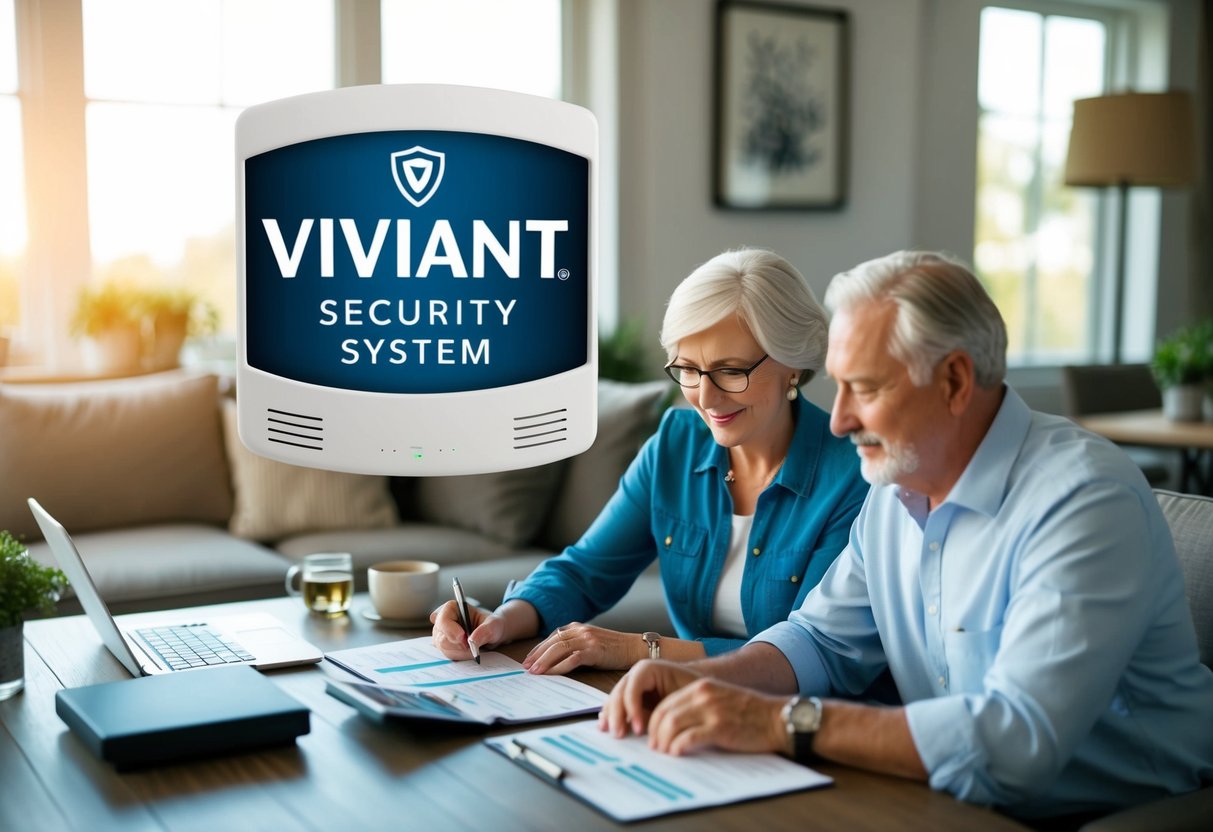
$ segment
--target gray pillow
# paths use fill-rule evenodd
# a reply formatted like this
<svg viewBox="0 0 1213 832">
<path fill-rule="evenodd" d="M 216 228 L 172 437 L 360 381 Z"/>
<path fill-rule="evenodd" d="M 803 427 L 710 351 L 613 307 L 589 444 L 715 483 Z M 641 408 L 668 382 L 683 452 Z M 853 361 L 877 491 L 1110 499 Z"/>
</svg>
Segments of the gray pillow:
<svg viewBox="0 0 1213 832">
<path fill-rule="evenodd" d="M 531 541 L 548 513 L 566 461 L 560 461 L 526 469 L 475 475 L 417 478 L 415 482 L 412 509 L 420 520 L 472 531 L 511 547 L 519 547 Z"/>
<path fill-rule="evenodd" d="M 556 551 L 578 540 L 600 512 L 617 488 L 619 480 L 643 443 L 655 430 L 662 412 L 661 406 L 673 389 L 671 383 L 663 380 L 637 384 L 600 380 L 598 388 L 598 429 L 595 441 L 588 450 L 570 459 L 555 503 L 539 538 L 542 544 Z"/>
</svg>

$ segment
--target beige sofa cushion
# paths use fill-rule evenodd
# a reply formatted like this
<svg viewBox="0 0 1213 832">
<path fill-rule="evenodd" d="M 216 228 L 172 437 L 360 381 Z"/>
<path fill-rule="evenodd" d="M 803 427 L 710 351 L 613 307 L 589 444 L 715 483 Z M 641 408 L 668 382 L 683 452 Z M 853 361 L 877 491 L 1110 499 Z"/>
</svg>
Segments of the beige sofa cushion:
<svg viewBox="0 0 1213 832">
<path fill-rule="evenodd" d="M 570 459 L 555 504 L 539 537 L 539 543 L 557 551 L 580 538 L 616 490 L 620 478 L 644 442 L 656 429 L 662 410 L 661 406 L 674 388 L 669 381 L 656 381 L 637 384 L 600 380 L 598 390 L 598 431 L 595 441 L 588 450 Z"/>
<path fill-rule="evenodd" d="M 126 380 L 65 385 L 0 387 L 0 513 L 0 527 L 33 541 L 42 538 L 25 500 L 32 495 L 72 533 L 165 522 L 193 521 L 220 525 L 226 523 L 232 508 L 232 497 L 220 426 L 216 377 L 172 373 Z"/>
<path fill-rule="evenodd" d="M 227 452 L 235 491 L 235 507 L 228 529 L 236 536 L 263 541 L 274 541 L 298 533 L 336 529 L 368 529 L 390 527 L 399 521 L 395 504 L 389 492 L 386 477 L 345 473 L 295 466 L 262 457 L 249 451 L 240 440 L 237 431 L 237 407 L 233 400 L 225 400 L 223 409 Z"/>
</svg>

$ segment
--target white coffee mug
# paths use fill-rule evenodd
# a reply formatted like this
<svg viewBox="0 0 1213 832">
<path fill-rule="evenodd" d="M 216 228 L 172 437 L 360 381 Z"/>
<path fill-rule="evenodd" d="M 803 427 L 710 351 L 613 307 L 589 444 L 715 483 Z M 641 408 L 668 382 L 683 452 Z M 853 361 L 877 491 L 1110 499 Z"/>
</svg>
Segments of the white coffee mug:
<svg viewBox="0 0 1213 832">
<path fill-rule="evenodd" d="M 420 619 L 428 616 L 436 604 L 437 598 L 439 565 L 433 562 L 409 560 L 398 560 L 377 563 L 368 568 L 368 583 L 371 600 L 376 612 L 385 619 Z"/>
</svg>

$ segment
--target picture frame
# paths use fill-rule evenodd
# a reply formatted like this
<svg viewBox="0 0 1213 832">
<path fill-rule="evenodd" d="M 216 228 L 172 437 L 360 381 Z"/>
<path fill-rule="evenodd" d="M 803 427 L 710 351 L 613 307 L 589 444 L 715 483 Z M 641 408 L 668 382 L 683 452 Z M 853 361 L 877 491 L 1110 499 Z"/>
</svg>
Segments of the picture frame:
<svg viewBox="0 0 1213 832">
<path fill-rule="evenodd" d="M 718 0 L 716 8 L 715 102 L 713 196 L 717 207 L 744 210 L 837 210 L 845 204 L 847 181 L 849 54 L 849 15 L 844 11 L 776 3 Z"/>
</svg>

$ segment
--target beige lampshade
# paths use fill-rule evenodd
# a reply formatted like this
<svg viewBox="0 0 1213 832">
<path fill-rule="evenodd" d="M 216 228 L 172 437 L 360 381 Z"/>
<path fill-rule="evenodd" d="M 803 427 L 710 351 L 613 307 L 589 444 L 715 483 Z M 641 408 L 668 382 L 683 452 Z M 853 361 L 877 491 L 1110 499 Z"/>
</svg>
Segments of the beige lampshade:
<svg viewBox="0 0 1213 832">
<path fill-rule="evenodd" d="M 1127 93 L 1076 100 L 1065 172 L 1065 184 L 1076 186 L 1111 186 L 1123 183 L 1132 186 L 1177 187 L 1189 184 L 1194 180 L 1196 164 L 1193 115 L 1191 97 L 1185 92 Z"/>
</svg>

